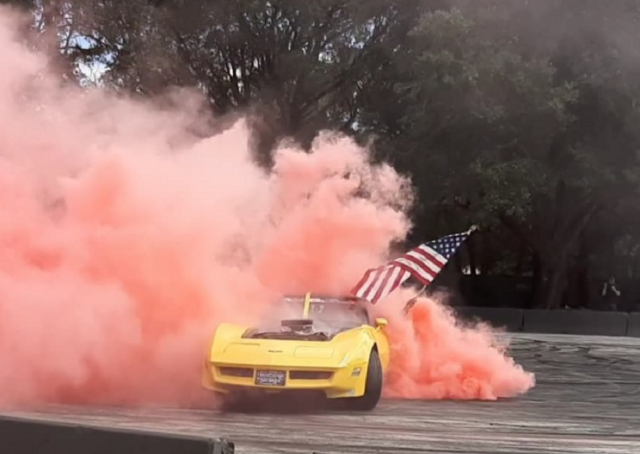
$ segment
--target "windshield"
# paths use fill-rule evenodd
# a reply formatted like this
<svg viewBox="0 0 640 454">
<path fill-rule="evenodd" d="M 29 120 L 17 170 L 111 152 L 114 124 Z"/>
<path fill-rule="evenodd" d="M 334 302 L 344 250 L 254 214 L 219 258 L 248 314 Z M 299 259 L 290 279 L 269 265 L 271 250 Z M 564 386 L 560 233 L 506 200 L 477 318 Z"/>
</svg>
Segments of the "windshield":
<svg viewBox="0 0 640 454">
<path fill-rule="evenodd" d="M 346 297 L 341 298 L 331 297 L 314 297 L 310 299 L 308 319 L 312 319 L 312 323 L 305 322 L 304 316 L 305 296 L 294 296 L 281 299 L 279 304 L 268 320 L 264 320 L 260 325 L 247 331 L 243 336 L 247 338 L 276 339 L 286 340 L 288 339 L 318 341 L 328 341 L 335 335 L 341 332 L 364 325 L 370 325 L 368 313 L 366 309 L 359 300 Z"/>
<path fill-rule="evenodd" d="M 355 301 L 344 298 L 332 298 L 312 297 L 310 301 L 309 312 L 309 318 L 321 325 L 348 327 L 357 326 L 369 323 L 368 314 L 366 310 Z M 302 318 L 304 309 L 304 297 L 285 297 L 284 302 L 285 306 L 290 309 L 289 313 L 293 315 L 292 318 Z"/>
</svg>

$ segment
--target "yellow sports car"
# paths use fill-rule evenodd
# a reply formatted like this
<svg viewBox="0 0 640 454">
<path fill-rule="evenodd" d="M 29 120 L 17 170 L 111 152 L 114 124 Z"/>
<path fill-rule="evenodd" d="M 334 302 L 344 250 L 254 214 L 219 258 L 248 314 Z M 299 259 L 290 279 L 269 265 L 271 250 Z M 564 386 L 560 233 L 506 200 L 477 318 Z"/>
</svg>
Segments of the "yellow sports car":
<svg viewBox="0 0 640 454">
<path fill-rule="evenodd" d="M 263 326 L 252 327 L 223 324 L 217 327 L 204 364 L 202 382 L 204 387 L 218 394 L 235 397 L 255 393 L 276 393 L 284 391 L 321 391 L 328 399 L 343 399 L 350 409 L 368 411 L 376 407 L 381 395 L 384 375 L 388 367 L 390 357 L 388 340 L 385 333 L 386 319 L 379 318 L 372 322 L 364 300 L 350 297 L 327 297 L 307 295 L 303 296 L 284 297 L 279 307 L 283 315 L 271 322 L 265 322 Z"/>
</svg>

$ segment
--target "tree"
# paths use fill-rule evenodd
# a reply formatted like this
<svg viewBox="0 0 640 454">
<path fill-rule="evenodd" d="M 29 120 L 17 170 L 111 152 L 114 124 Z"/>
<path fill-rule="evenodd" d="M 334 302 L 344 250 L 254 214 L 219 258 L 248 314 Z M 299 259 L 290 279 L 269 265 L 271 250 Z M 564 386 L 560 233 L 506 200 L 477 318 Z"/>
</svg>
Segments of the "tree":
<svg viewBox="0 0 640 454">
<path fill-rule="evenodd" d="M 285 137 L 293 137 L 307 147 L 319 130 L 327 128 L 349 131 L 357 116 L 356 93 L 366 89 L 362 83 L 372 62 L 394 35 L 407 32 L 401 19 L 414 17 L 410 10 L 416 8 L 417 1 L 405 1 L 399 7 L 382 1 L 368 2 L 366 6 L 351 0 L 324 0 L 308 3 L 286 0 L 268 2 L 227 0 L 212 2 L 203 0 L 150 2 L 141 0 L 94 0 L 90 2 L 71 0 L 75 33 L 82 39 L 73 39 L 67 49 L 70 58 L 91 65 L 99 64 L 105 68 L 105 83 L 117 88 L 131 90 L 145 96 L 159 93 L 172 86 L 189 86 L 198 88 L 207 98 L 212 111 L 219 115 L 244 113 L 256 118 L 255 130 L 259 132 L 258 143 L 263 163 L 269 164 L 269 152 L 277 141 Z"/>
<path fill-rule="evenodd" d="M 339 0 L 300 1 L 110 0 L 13 1 L 34 12 L 35 45 L 56 45 L 69 64 L 61 67 L 67 76 L 86 77 L 88 67 L 100 69 L 100 82 L 109 88 L 152 97 L 174 86 L 188 86 L 199 90 L 217 115 L 249 115 L 253 120 L 258 156 L 265 166 L 270 165 L 270 152 L 280 139 L 292 137 L 306 147 L 321 128 L 343 131 L 366 143 L 374 139 L 375 156 L 412 175 L 419 201 L 413 211 L 412 243 L 480 223 L 484 231 L 469 257 L 484 273 L 533 274 L 538 307 L 557 307 L 565 296 L 582 294 L 590 273 L 607 274 L 602 258 L 613 257 L 632 276 L 637 262 L 634 246 L 638 240 L 632 227 L 637 211 L 638 171 L 640 84 L 637 72 L 639 29 L 640 1 L 552 0 L 545 2 L 520 2 L 449 0 L 425 3 L 415 0 L 399 2 Z"/>
<path fill-rule="evenodd" d="M 569 263 L 578 251 L 581 238 L 590 224 L 604 210 L 609 209 L 637 190 L 638 165 L 635 152 L 639 145 L 637 128 L 629 120 L 636 117 L 634 100 L 638 93 L 635 88 L 618 94 L 601 72 L 581 73 L 575 71 L 583 61 L 579 56 L 529 51 L 517 37 L 497 30 L 491 17 L 454 10 L 427 14 L 413 33 L 416 40 L 404 53 L 407 70 L 404 77 L 397 77 L 393 89 L 398 95 L 396 111 L 405 112 L 400 120 L 392 119 L 387 126 L 392 147 L 404 151 L 395 158 L 403 168 L 412 169 L 423 203 L 417 217 L 426 225 L 426 217 L 446 216 L 455 223 L 477 220 L 489 229 L 509 229 L 532 253 L 537 292 L 536 305 L 549 308 L 559 306 L 566 285 Z M 379 114 L 372 123 L 375 129 L 383 116 Z M 609 46 L 601 58 L 613 50 Z"/>
</svg>

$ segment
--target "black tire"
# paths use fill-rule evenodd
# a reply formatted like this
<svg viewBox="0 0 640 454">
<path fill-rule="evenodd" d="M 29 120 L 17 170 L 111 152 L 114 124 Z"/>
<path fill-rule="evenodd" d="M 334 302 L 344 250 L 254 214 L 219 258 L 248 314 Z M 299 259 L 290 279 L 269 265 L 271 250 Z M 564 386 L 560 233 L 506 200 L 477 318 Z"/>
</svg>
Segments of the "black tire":
<svg viewBox="0 0 640 454">
<path fill-rule="evenodd" d="M 360 411 L 371 411 L 376 407 L 382 395 L 383 381 L 383 374 L 381 362 L 377 350 L 371 350 L 370 357 L 368 364 L 365 386 L 365 392 L 363 396 L 355 398 L 349 398 L 346 403 L 351 410 Z"/>
</svg>

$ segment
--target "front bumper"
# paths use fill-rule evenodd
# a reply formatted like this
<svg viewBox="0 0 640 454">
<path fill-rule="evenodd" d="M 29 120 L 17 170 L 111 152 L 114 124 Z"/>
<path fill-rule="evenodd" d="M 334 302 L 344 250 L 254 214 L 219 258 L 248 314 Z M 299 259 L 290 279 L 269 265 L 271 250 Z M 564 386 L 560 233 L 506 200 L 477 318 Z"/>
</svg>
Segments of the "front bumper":
<svg viewBox="0 0 640 454">
<path fill-rule="evenodd" d="M 205 388 L 218 393 L 227 394 L 237 390 L 258 390 L 269 393 L 276 393 L 284 391 L 323 391 L 327 398 L 333 399 L 338 398 L 359 397 L 364 394 L 365 388 L 366 363 L 334 369 L 324 369 L 309 367 L 248 366 L 247 365 L 217 364 L 206 362 L 203 367 L 202 384 Z M 256 383 L 256 373 L 263 370 L 283 372 L 285 376 L 283 385 L 262 385 Z"/>
</svg>

